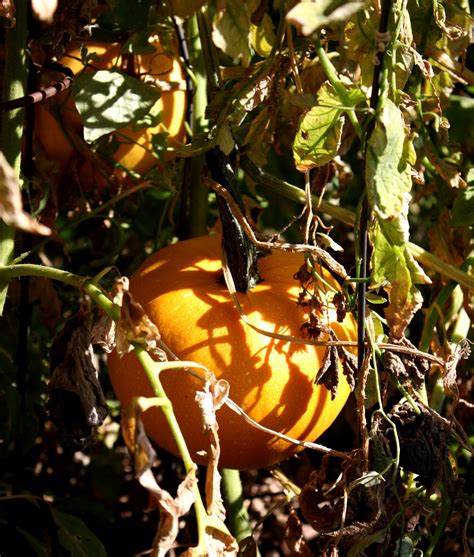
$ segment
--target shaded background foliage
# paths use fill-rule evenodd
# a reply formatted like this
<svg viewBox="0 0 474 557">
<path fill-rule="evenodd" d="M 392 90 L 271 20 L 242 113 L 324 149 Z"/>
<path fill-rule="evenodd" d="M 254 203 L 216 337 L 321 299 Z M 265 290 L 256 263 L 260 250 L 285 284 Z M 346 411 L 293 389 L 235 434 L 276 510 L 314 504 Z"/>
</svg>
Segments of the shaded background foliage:
<svg viewBox="0 0 474 557">
<path fill-rule="evenodd" d="M 63 177 L 35 142 L 31 115 L 27 116 L 24 141 L 24 206 L 55 232 L 49 239 L 18 232 L 17 255 L 29 251 L 28 259 L 90 277 L 110 265 L 129 275 L 145 257 L 174 238 L 190 235 L 190 215 L 195 211 L 193 186 L 201 152 L 217 144 L 225 151 L 239 145 L 239 182 L 252 215 L 262 231 L 270 235 L 295 221 L 283 234 L 290 241 L 302 241 L 301 202 L 281 187 L 282 180 L 304 190 L 304 175 L 296 169 L 319 168 L 312 173 L 312 193 L 355 212 L 365 183 L 361 149 L 347 110 L 342 110 L 317 59 L 313 30 L 324 40 L 324 47 L 342 75 L 356 83 L 348 100 L 362 121 L 368 107 L 366 95 L 373 73 L 379 5 L 375 2 L 338 15 L 339 3 L 327 2 L 314 13 L 296 12 L 286 32 L 293 42 L 277 52 L 271 49 L 281 28 L 279 2 L 131 2 L 111 0 L 93 25 L 96 2 L 61 2 L 52 25 L 29 15 L 28 36 L 31 61 L 29 90 L 37 89 L 45 62 L 60 57 L 70 39 L 94 37 L 102 41 L 119 41 L 129 55 L 146 50 L 148 37 L 157 31 L 165 46 L 175 36 L 178 16 L 186 18 L 206 3 L 209 31 L 222 72 L 222 85 L 212 85 L 209 105 L 210 133 L 195 129 L 195 135 L 164 167 L 152 169 L 147 176 L 126 174 L 125 179 L 138 189 L 126 189 L 114 176 L 101 187 L 85 188 L 77 174 L 79 159 L 74 159 Z M 130 459 L 119 432 L 119 408 L 107 378 L 105 356 L 98 350 L 95 357 L 110 414 L 89 444 L 75 446 L 48 417 L 49 356 L 52 340 L 82 305 L 76 289 L 32 277 L 11 283 L 0 330 L 0 552 L 4 555 L 133 555 L 150 548 L 159 516 L 135 479 Z M 376 417 L 371 432 L 370 475 L 359 483 L 360 463 L 355 459 L 345 468 L 308 451 L 281 464 L 281 469 L 295 485 L 290 487 L 266 470 L 242 473 L 246 498 L 259 545 L 262 555 L 321 554 L 333 546 L 342 554 L 417 554 L 458 555 L 472 547 L 472 530 L 467 521 L 473 494 L 471 453 L 426 411 L 414 417 L 400 401 L 399 382 L 410 392 L 415 381 L 402 375 L 396 363 L 386 363 L 380 376 L 385 410 L 398 428 L 403 474 L 380 483 L 378 475 L 393 461 L 395 450 L 386 422 Z M 469 43 L 469 5 L 464 2 L 411 2 L 395 3 L 406 24 L 389 65 L 389 84 L 398 102 L 396 109 L 411 126 L 407 137 L 415 153 L 406 154 L 406 141 L 397 147 L 411 160 L 412 198 L 403 223 L 411 241 L 448 263 L 469 272 L 472 265 L 472 226 L 474 218 L 472 47 Z M 419 284 L 421 311 L 409 311 L 407 337 L 419 348 L 447 358 L 450 344 L 469 335 L 473 301 L 468 292 L 434 268 L 423 266 L 432 284 Z M 445 383 L 438 369 L 426 376 L 429 406 L 443 416 L 454 417 L 472 441 L 472 358 L 461 361 L 455 378 Z M 356 422 L 356 399 L 352 397 L 344 412 L 320 441 L 335 449 L 349 451 L 360 443 Z M 355 243 L 352 227 L 326 215 L 317 228 L 345 248 L 339 259 L 354 275 Z M 155 472 L 161 486 L 173 493 L 185 473 L 180 462 L 159 450 Z M 110 122 L 99 121 L 99 133 L 88 138 L 92 154 L 107 160 L 116 147 L 108 134 Z M 207 192 L 200 225 L 204 231 L 216 226 L 218 212 L 214 193 Z M 388 306 L 383 284 L 374 282 L 369 303 L 375 315 Z M 336 542 L 328 534 L 339 529 L 343 496 L 349 485 L 351 493 L 345 515 L 350 529 Z M 84 121 L 96 114 L 87 103 L 87 91 L 95 89 L 90 77 L 77 84 L 85 100 Z M 196 542 L 191 517 L 179 534 L 181 549 Z M 366 394 L 366 410 L 378 408 L 371 375 Z M 166 135 L 154 138 L 156 153 L 162 156 Z M 372 239 L 378 253 L 382 252 L 380 232 L 372 228 Z M 307 549 L 296 543 L 301 520 Z M 102 281 L 107 288 L 115 277 L 110 272 Z M 145 115 L 134 113 L 125 116 L 135 122 Z M 379 263 L 380 276 L 387 276 L 387 266 Z M 150 93 L 134 90 L 140 101 Z M 321 133 L 324 112 L 330 121 Z M 4 30 L 9 26 L 9 14 L 4 12 Z M 325 494 L 333 484 L 335 497 Z M 309 8 L 297 3 L 286 8 Z M 278 502 L 276 512 L 265 515 Z"/>
</svg>

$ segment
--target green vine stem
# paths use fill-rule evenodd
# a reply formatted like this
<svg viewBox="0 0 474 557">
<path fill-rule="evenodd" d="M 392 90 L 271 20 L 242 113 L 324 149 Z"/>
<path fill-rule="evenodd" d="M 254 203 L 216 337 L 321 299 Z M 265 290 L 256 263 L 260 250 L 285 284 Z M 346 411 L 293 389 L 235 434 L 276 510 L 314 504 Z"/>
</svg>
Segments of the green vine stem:
<svg viewBox="0 0 474 557">
<path fill-rule="evenodd" d="M 243 504 L 243 492 L 240 474 L 239 470 L 229 469 L 221 469 L 222 481 L 222 490 L 226 508 L 229 527 L 233 535 L 239 542 L 245 538 L 251 536 L 253 532 L 250 526 L 249 517 L 248 513 Z"/>
<path fill-rule="evenodd" d="M 335 68 L 321 44 L 319 37 L 316 40 L 316 52 L 324 72 L 329 81 L 338 95 L 343 106 L 347 107 L 351 107 L 351 102 L 347 93 L 345 85 L 340 81 Z M 347 110 L 346 112 L 348 117 L 354 128 L 359 140 L 363 140 L 363 130 L 357 118 L 354 110 Z"/>
<path fill-rule="evenodd" d="M 447 263 L 416 244 L 409 242 L 407 247 L 411 255 L 424 266 L 438 273 L 444 277 L 455 281 L 469 290 L 474 291 L 474 278 L 460 269 L 452 265 Z M 265 189 L 293 201 L 303 204 L 305 203 L 305 198 L 304 191 L 296 186 L 285 181 L 279 179 L 261 170 L 247 158 L 242 157 L 241 162 L 242 167 L 252 179 Z M 318 200 L 314 197 L 314 203 L 318 202 L 322 212 L 349 226 L 354 226 L 356 219 L 355 212 L 333 205 L 325 200 Z"/>
<path fill-rule="evenodd" d="M 200 14 L 195 14 L 188 22 L 188 40 L 189 52 L 193 75 L 192 123 L 193 140 L 207 130 L 208 124 L 205 114 L 207 103 L 207 85 L 205 61 L 203 56 L 199 21 Z M 189 231 L 191 237 L 207 234 L 208 197 L 210 191 L 202 183 L 203 168 L 205 159 L 203 153 L 193 157 L 190 162 L 190 202 Z"/>
<path fill-rule="evenodd" d="M 5 102 L 25 96 L 28 70 L 26 53 L 27 35 L 27 18 L 28 2 L 22 1 L 16 3 L 16 22 L 15 26 L 6 30 L 5 37 L 5 51 L 6 55 L 3 79 L 2 101 Z M 18 180 L 20 179 L 21 149 L 21 140 L 23 131 L 24 109 L 20 108 L 2 113 L 2 121 L 1 149 L 7 161 L 11 165 Z M 10 264 L 14 257 L 14 251 L 15 229 L 0 219 L 0 265 Z M 0 315 L 2 312 L 6 296 L 6 284 L 0 281 Z"/>
<path fill-rule="evenodd" d="M 25 276 L 34 276 L 56 280 L 85 292 L 99 308 L 115 321 L 121 320 L 121 308 L 114 303 L 109 298 L 93 280 L 59 269 L 32 264 L 17 264 L 13 265 L 0 267 L 0 282 L 6 281 Z M 156 363 L 141 345 L 134 344 L 133 348 L 138 359 L 142 365 L 157 398 L 162 399 L 164 403 L 160 405 L 178 447 L 187 473 L 195 477 L 197 467 L 193 461 L 173 410 L 172 404 L 165 392 L 156 369 Z M 194 504 L 198 531 L 198 545 L 196 549 L 199 554 L 206 554 L 206 532 L 209 528 L 223 530 L 223 525 L 213 517 L 207 514 L 197 483 L 195 489 L 196 500 Z"/>
</svg>

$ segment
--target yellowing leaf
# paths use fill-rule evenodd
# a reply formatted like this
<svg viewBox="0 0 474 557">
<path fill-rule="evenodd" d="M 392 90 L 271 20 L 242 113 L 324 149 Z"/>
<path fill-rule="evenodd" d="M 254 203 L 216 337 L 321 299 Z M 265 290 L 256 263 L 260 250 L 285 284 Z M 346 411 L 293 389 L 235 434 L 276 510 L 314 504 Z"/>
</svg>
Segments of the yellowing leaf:
<svg viewBox="0 0 474 557">
<path fill-rule="evenodd" d="M 337 155 L 341 140 L 344 118 L 341 114 L 341 110 L 336 108 L 328 107 L 315 106 L 305 114 L 300 122 L 293 146 L 293 152 L 297 169 L 302 172 L 328 163 Z"/>
<path fill-rule="evenodd" d="M 327 81 L 321 87 L 317 98 L 318 104 L 305 113 L 300 120 L 293 146 L 293 154 L 297 170 L 304 172 L 315 167 L 323 166 L 332 160 L 338 153 L 340 145 L 345 118 L 343 114 L 344 110 L 350 107 L 343 107 L 337 94 Z M 351 88 L 346 91 L 352 107 L 365 100 L 365 96 L 358 88 Z"/>
<path fill-rule="evenodd" d="M 275 39 L 275 35 L 272 21 L 269 15 L 266 12 L 263 17 L 262 22 L 258 26 L 251 23 L 251 42 L 253 47 L 259 56 L 265 58 L 269 56 L 271 52 Z"/>
</svg>

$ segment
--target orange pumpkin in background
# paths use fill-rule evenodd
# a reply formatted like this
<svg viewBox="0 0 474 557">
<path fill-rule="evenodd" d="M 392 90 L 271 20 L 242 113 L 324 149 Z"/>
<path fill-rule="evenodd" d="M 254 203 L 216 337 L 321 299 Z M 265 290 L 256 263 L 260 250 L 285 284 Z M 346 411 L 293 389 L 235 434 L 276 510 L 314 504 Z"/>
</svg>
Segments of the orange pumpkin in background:
<svg viewBox="0 0 474 557">
<path fill-rule="evenodd" d="M 158 327 L 162 339 L 180 359 L 198 362 L 230 384 L 230 396 L 254 420 L 266 427 L 300 440 L 314 441 L 330 426 L 343 407 L 351 391 L 340 366 L 338 391 L 334 401 L 325 386 L 315 384 L 315 378 L 325 355 L 326 347 L 300 344 L 270 338 L 257 332 L 243 322 L 221 278 L 221 238 L 217 235 L 183 241 L 164 248 L 146 260 L 131 277 L 130 290 L 135 300 L 142 304 L 147 314 Z M 304 261 L 302 254 L 276 251 L 258 260 L 262 281 L 246 294 L 239 293 L 238 297 L 249 320 L 259 328 L 273 332 L 301 337 L 301 326 L 308 320 L 306 309 L 297 303 L 300 286 L 294 276 Z M 302 448 L 254 428 L 224 405 L 217 413 L 221 446 L 221 467 L 251 469 L 268 466 L 294 454 Z M 160 376 L 195 462 L 202 464 L 208 462 L 202 452 L 208 450 L 208 441 L 203 433 L 200 412 L 195 401 L 195 392 L 203 389 L 203 382 L 183 370 L 163 371 Z M 126 406 L 135 395 L 153 396 L 152 389 L 136 357 L 131 353 L 121 358 L 111 353 L 108 362 L 111 381 L 118 399 Z M 160 446 L 176 455 L 178 450 L 160 408 L 153 408 L 142 414 L 146 432 Z M 337 322 L 335 307 L 328 307 L 328 322 L 340 340 L 356 340 L 357 326 L 352 316 L 348 314 L 342 323 Z M 337 289 L 337 283 L 328 272 L 323 272 L 325 280 Z"/>
<path fill-rule="evenodd" d="M 185 141 L 185 121 L 187 97 L 184 82 L 184 72 L 177 55 L 177 47 L 173 53 L 165 52 L 157 37 L 150 43 L 156 50 L 151 54 L 139 54 L 133 56 L 134 75 L 161 88 L 161 96 L 153 108 L 153 113 L 161 112 L 161 122 L 155 126 L 133 130 L 131 126 L 113 132 L 118 147 L 113 154 L 110 167 L 117 163 L 126 169 L 143 175 L 156 166 L 161 164 L 158 158 L 152 154 L 152 135 L 162 132 L 167 132 L 167 145 L 175 148 Z M 35 120 L 35 135 L 46 157 L 58 164 L 60 174 L 67 170 L 74 158 L 78 156 L 78 149 L 73 136 L 82 137 L 83 129 L 81 117 L 76 107 L 72 91 L 69 89 L 36 105 Z M 100 70 L 120 69 L 123 61 L 120 43 L 70 42 L 64 55 L 59 61 L 63 65 L 69 67 L 76 76 L 84 72 L 91 73 Z M 96 165 L 90 160 L 85 160 L 79 166 L 78 171 L 81 183 L 87 190 L 90 185 L 86 182 L 93 180 L 99 181 Z M 81 44 L 95 57 L 84 67 L 81 54 Z"/>
</svg>

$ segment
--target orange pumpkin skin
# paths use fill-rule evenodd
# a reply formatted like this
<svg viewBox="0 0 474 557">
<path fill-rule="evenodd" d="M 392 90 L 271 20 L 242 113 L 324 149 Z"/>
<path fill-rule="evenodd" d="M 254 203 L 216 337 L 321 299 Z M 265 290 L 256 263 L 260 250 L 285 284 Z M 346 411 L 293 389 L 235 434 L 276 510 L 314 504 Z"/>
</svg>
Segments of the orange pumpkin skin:
<svg viewBox="0 0 474 557">
<path fill-rule="evenodd" d="M 130 288 L 135 300 L 141 303 L 151 320 L 158 326 L 162 339 L 174 353 L 184 360 L 192 360 L 204 365 L 218 377 L 230 382 L 230 397 L 261 425 L 300 440 L 313 441 L 328 428 L 344 406 L 351 390 L 340 369 L 338 394 L 333 401 L 326 387 L 314 385 L 314 381 L 325 353 L 325 348 L 277 340 L 261 335 L 243 322 L 221 280 L 221 244 L 220 235 L 191 239 L 166 247 L 147 259 L 131 277 Z M 262 281 L 247 294 L 237 294 L 246 314 L 252 323 L 265 330 L 300 337 L 300 327 L 306 320 L 305 309 L 296 304 L 300 284 L 292 277 L 304 261 L 302 255 L 276 251 L 258 261 Z M 294 454 L 302 448 L 254 428 L 224 405 L 217 413 L 221 451 L 220 465 L 227 468 L 250 469 L 268 466 Z M 185 371 L 162 371 L 161 378 L 195 462 L 205 464 L 207 459 L 197 452 L 208 450 L 208 441 L 202 431 L 202 421 L 195 399 L 195 390 L 202 390 L 204 384 Z M 126 406 L 134 395 L 154 396 L 140 364 L 132 353 L 120 359 L 113 353 L 109 358 L 110 377 L 117 397 Z M 146 432 L 160 446 L 176 455 L 177 449 L 160 409 L 154 408 L 142 414 Z M 330 309 L 330 323 L 340 340 L 355 340 L 357 327 L 354 319 L 348 315 L 342 324 L 336 321 L 334 309 Z M 335 285 L 334 279 L 328 275 L 326 280 Z"/>
<path fill-rule="evenodd" d="M 161 163 L 151 152 L 153 135 L 164 131 L 168 133 L 167 142 L 168 146 L 177 147 L 183 143 L 186 137 L 184 124 L 187 104 L 187 96 L 183 86 L 184 73 L 177 57 L 164 51 L 159 41 L 155 40 L 152 44 L 155 49 L 154 54 L 134 55 L 134 65 L 137 76 L 151 82 L 169 83 L 169 89 L 163 89 L 156 108 L 161 111 L 162 120 L 158 125 L 138 130 L 126 128 L 114 132 L 119 145 L 113 156 L 115 161 L 131 171 L 143 174 Z M 35 113 L 35 129 L 38 140 L 48 158 L 57 162 L 61 172 L 67 168 L 76 152 L 74 144 L 67 133 L 82 136 L 82 120 L 76 108 L 72 91 L 69 89 L 37 105 Z M 88 66 L 83 66 L 80 49 L 82 42 L 71 42 L 60 63 L 70 68 L 75 75 L 85 72 L 89 73 L 100 70 L 121 69 L 121 45 L 117 43 L 104 43 L 89 41 L 83 44 L 95 58 Z M 97 178 L 93 163 L 87 160 L 79 171 L 81 182 Z"/>
</svg>

